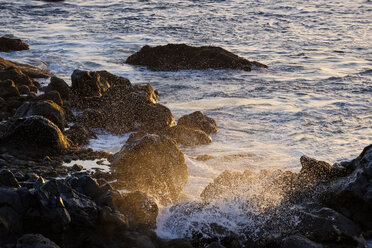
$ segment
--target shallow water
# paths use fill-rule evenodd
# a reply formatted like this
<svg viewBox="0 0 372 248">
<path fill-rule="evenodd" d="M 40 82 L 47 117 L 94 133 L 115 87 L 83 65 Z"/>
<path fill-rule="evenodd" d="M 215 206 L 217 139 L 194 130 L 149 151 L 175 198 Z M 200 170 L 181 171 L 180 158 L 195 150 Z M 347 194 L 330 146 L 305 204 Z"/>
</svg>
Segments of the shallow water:
<svg viewBox="0 0 372 248">
<path fill-rule="evenodd" d="M 372 2 L 367 0 L 359 1 L 316 0 L 312 1 L 275 1 L 271 0 L 251 1 L 232 0 L 188 1 L 155 1 L 149 0 L 127 1 L 80 0 L 48 3 L 42 1 L 0 0 L 0 35 L 11 35 L 29 42 L 31 50 L 0 54 L 3 58 L 18 60 L 46 68 L 68 81 L 73 69 L 101 70 L 105 69 L 128 78 L 134 83 L 150 83 L 160 92 L 160 101 L 171 109 L 176 118 L 199 109 L 217 120 L 220 130 L 213 138 L 213 144 L 191 148 L 181 148 L 185 153 L 190 175 L 189 182 L 184 191 L 186 198 L 196 200 L 203 188 L 225 169 L 235 170 L 276 168 L 298 170 L 300 156 L 304 154 L 332 163 L 356 157 L 372 140 L 372 48 L 370 40 L 372 36 Z M 143 68 L 123 64 L 126 58 L 146 44 L 158 45 L 173 42 L 186 43 L 193 45 L 211 45 L 220 46 L 241 56 L 267 64 L 270 69 L 247 72 L 229 70 L 214 71 L 151 72 Z M 92 141 L 91 147 L 114 152 L 120 149 L 126 137 L 112 137 L 108 134 L 100 134 L 100 140 Z M 214 158 L 203 163 L 194 159 L 202 154 L 210 155 Z M 158 222 L 163 223 L 169 217 L 166 207 Z M 183 236 L 181 231 L 170 236 Z M 164 237 L 167 229 L 160 227 Z M 235 219 L 241 219 L 237 211 Z"/>
</svg>

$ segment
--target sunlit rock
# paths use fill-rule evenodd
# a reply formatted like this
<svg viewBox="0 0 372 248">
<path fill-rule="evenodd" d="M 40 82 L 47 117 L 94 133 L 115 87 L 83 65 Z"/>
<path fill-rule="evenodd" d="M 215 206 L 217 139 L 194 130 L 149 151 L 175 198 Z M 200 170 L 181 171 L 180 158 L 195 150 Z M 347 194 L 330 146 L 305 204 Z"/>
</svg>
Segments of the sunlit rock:
<svg viewBox="0 0 372 248">
<path fill-rule="evenodd" d="M 127 58 L 126 63 L 136 65 L 146 66 L 150 69 L 156 71 L 175 71 L 192 69 L 196 70 L 213 69 L 239 69 L 249 71 L 255 66 L 263 68 L 267 68 L 267 66 L 258 62 L 253 61 L 253 62 L 238 56 L 222 48 L 210 46 L 196 47 L 189 46 L 185 44 L 167 44 L 169 45 L 152 47 L 147 45 L 141 48 L 141 50 L 132 55 Z"/>
<path fill-rule="evenodd" d="M 19 39 L 15 39 L 6 37 L 0 37 L 0 52 L 18 51 L 25 50 L 29 50 L 29 48 L 28 44 Z"/>
<path fill-rule="evenodd" d="M 193 146 L 197 145 L 208 144 L 212 142 L 212 138 L 202 130 L 189 128 L 181 125 L 177 125 L 166 129 L 162 131 L 162 134 L 166 135 L 171 138 L 175 139 L 177 143 L 181 144 L 185 146 Z"/>
<path fill-rule="evenodd" d="M 197 111 L 190 114 L 182 116 L 178 121 L 177 125 L 183 126 L 194 129 L 199 129 L 203 131 L 208 134 L 217 133 L 218 129 L 216 122 L 214 119 L 207 116 L 201 112 Z"/>
<path fill-rule="evenodd" d="M 111 165 L 115 175 L 118 179 L 118 185 L 132 191 L 140 190 L 158 198 L 161 202 L 168 203 L 177 200 L 179 195 L 187 181 L 188 173 L 183 154 L 178 148 L 175 142 L 167 137 L 149 134 L 131 143 L 124 145 L 120 152 L 114 155 Z"/>
<path fill-rule="evenodd" d="M 110 86 L 109 83 L 105 80 L 101 79 L 100 75 L 96 72 L 80 71 L 82 70 L 75 69 L 71 76 L 71 83 L 72 81 L 71 89 L 74 93 L 82 97 L 100 97 L 104 91 L 105 92 Z"/>
<path fill-rule="evenodd" d="M 70 88 L 64 80 L 54 76 L 52 76 L 49 85 L 45 88 L 45 92 L 47 93 L 53 91 L 58 91 L 62 99 L 67 100 L 70 98 Z"/>
</svg>

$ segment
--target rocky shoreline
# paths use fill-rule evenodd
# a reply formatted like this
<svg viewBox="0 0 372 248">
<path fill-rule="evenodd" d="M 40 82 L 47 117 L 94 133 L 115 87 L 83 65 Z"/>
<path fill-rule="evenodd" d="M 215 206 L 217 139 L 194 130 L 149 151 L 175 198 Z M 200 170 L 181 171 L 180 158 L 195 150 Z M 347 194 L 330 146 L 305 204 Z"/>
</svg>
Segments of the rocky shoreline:
<svg viewBox="0 0 372 248">
<path fill-rule="evenodd" d="M 197 146 L 212 142 L 211 134 L 219 131 L 216 121 L 200 112 L 191 113 L 182 117 L 176 122 L 170 110 L 158 102 L 159 94 L 150 84 L 132 85 L 129 80 L 106 71 L 89 71 L 75 70 L 71 76 L 71 87 L 63 80 L 42 69 L 0 58 L 0 247 L 276 247 L 367 247 L 367 240 L 372 234 L 372 146 L 367 146 L 358 157 L 351 161 L 333 165 L 307 157 L 301 157 L 302 170 L 298 173 L 281 170 L 237 173 L 226 171 L 205 188 L 201 195 L 202 203 L 179 202 L 180 194 L 188 179 L 188 172 L 183 153 L 178 146 Z M 192 232 L 186 239 L 164 240 L 158 237 L 154 231 L 159 210 L 158 204 L 173 205 L 170 211 L 186 216 L 191 213 L 201 211 L 217 200 L 223 200 L 238 192 L 247 191 L 257 183 L 264 184 L 264 189 L 281 197 L 276 200 L 269 199 L 259 208 L 259 214 L 247 217 L 260 224 L 256 230 L 242 229 L 240 233 L 233 233 L 214 223 L 204 229 L 205 233 Z M 219 69 L 229 61 L 225 67 L 250 71 L 253 66 L 265 68 L 263 64 L 247 61 L 220 48 L 203 47 L 193 49 L 189 46 L 172 44 L 152 49 L 145 47 L 133 57 L 128 58 L 127 63 L 148 66 L 151 70 Z M 94 128 L 100 128 L 116 134 L 132 133 L 120 151 L 114 154 L 83 148 L 96 134 Z M 110 161 L 110 171 L 83 172 L 81 166 L 65 167 L 63 163 L 79 160 L 104 159 Z M 50 84 L 44 88 L 35 79 L 51 77 Z M 158 64 L 145 64 L 149 57 L 156 55 Z M 203 63 L 198 56 L 208 58 Z M 74 115 L 76 108 L 82 114 Z M 250 198 L 245 205 L 250 206 Z M 163 64 L 164 59 L 170 63 Z"/>
</svg>

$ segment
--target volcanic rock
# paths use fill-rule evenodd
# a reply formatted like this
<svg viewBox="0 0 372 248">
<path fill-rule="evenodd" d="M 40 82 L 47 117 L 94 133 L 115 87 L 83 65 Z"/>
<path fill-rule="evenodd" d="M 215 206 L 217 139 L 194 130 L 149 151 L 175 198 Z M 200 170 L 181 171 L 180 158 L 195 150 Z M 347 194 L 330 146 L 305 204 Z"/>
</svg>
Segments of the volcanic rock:
<svg viewBox="0 0 372 248">
<path fill-rule="evenodd" d="M 183 44 L 170 44 L 163 46 L 151 47 L 147 45 L 141 48 L 141 50 L 132 55 L 127 58 L 126 63 L 136 65 L 146 66 L 150 69 L 156 71 L 175 71 L 192 69 L 196 70 L 213 69 L 239 69 L 249 71 L 252 69 L 253 65 L 262 68 L 267 68 L 267 66 L 255 61 L 252 62 L 236 55 L 222 48 L 210 46 L 194 47 Z"/>
</svg>

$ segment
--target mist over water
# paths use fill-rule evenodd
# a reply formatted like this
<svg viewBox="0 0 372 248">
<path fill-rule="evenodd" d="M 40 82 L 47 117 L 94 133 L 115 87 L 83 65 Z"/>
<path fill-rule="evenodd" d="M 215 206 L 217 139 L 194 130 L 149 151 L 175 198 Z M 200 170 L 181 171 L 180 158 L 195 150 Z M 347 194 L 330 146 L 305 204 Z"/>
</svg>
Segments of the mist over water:
<svg viewBox="0 0 372 248">
<path fill-rule="evenodd" d="M 10 35 L 24 40 L 31 46 L 29 51 L 0 53 L 2 57 L 43 67 L 69 82 L 73 69 L 104 70 L 129 78 L 132 83 L 150 83 L 159 91 L 161 103 L 170 108 L 176 119 L 185 114 L 199 110 L 216 119 L 220 132 L 212 136 L 213 142 L 209 145 L 181 149 L 185 154 L 189 172 L 189 181 L 184 190 L 184 200 L 197 201 L 203 188 L 223 171 L 228 169 L 237 171 L 268 169 L 299 170 L 299 156 L 306 155 L 332 163 L 355 158 L 372 139 L 372 1 L 327 1 L 323 0 L 307 1 L 275 1 L 271 0 L 253 1 L 154 1 L 150 0 L 128 1 L 85 1 L 81 0 L 50 3 L 40 1 L 0 0 L 0 35 Z M 168 43 L 185 43 L 198 46 L 207 45 L 220 46 L 245 58 L 261 62 L 269 66 L 269 70 L 254 70 L 250 72 L 230 70 L 185 71 L 177 72 L 150 72 L 146 68 L 125 65 L 125 59 L 144 45 L 163 45 Z M 239 208 L 242 197 L 213 204 L 220 210 L 200 213 L 195 212 L 195 219 L 202 223 L 204 218 L 215 218 L 232 230 L 237 230 L 241 216 L 247 210 Z M 182 237 L 187 228 L 178 229 L 174 226 L 167 226 L 175 215 L 169 213 L 169 208 L 164 208 L 158 220 L 159 234 L 165 237 Z M 119 150 L 126 137 L 114 137 L 102 132 L 98 140 L 92 141 L 91 147 L 112 152 Z M 206 162 L 196 161 L 196 156 L 206 154 L 214 157 Z"/>
</svg>

